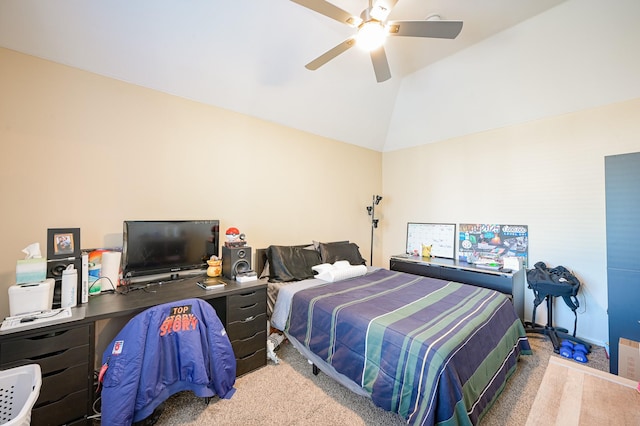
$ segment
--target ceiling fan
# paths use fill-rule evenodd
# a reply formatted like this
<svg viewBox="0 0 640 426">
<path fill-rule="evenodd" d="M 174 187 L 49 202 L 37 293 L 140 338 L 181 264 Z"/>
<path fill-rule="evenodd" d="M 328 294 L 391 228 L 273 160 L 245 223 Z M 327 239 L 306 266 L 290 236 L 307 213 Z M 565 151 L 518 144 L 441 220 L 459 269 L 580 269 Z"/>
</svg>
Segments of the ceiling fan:
<svg viewBox="0 0 640 426">
<path fill-rule="evenodd" d="M 357 29 L 357 33 L 343 42 L 321 55 L 306 65 L 306 69 L 315 70 L 357 44 L 369 51 L 377 81 L 382 82 L 392 77 L 383 44 L 387 36 L 398 36 L 455 39 L 463 27 L 463 22 L 459 21 L 424 20 L 418 21 L 387 21 L 390 11 L 399 0 L 369 0 L 369 7 L 363 10 L 359 17 L 352 15 L 340 8 L 324 0 L 292 0 L 293 2 L 333 19 L 346 24 Z"/>
</svg>

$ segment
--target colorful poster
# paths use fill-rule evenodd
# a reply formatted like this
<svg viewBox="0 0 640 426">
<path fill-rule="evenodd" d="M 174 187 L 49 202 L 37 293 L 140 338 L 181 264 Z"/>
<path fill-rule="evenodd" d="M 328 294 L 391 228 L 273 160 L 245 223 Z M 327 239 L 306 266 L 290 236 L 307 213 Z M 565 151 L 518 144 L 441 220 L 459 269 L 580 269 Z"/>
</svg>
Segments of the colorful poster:
<svg viewBox="0 0 640 426">
<path fill-rule="evenodd" d="M 527 268 L 528 246 L 528 225 L 471 224 L 459 224 L 459 260 L 466 261 L 471 258 L 475 263 L 479 261 L 501 263 L 502 257 L 517 257 L 522 259 L 523 268 Z"/>
</svg>

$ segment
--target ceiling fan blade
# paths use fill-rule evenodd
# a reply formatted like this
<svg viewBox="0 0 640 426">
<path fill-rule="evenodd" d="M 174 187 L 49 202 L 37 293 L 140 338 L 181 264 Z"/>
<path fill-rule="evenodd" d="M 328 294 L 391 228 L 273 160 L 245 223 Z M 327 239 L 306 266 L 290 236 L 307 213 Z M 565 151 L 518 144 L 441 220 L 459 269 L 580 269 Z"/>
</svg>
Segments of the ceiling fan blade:
<svg viewBox="0 0 640 426">
<path fill-rule="evenodd" d="M 377 83 L 383 82 L 391 78 L 390 68 L 387 60 L 386 53 L 383 46 L 371 51 L 370 54 L 374 70 L 376 77 Z"/>
<path fill-rule="evenodd" d="M 360 24 L 362 20 L 358 17 L 354 16 L 342 9 L 324 0 L 291 0 L 291 1 L 323 15 L 348 25 L 354 27 Z"/>
<path fill-rule="evenodd" d="M 323 54 L 306 65 L 304 66 L 310 70 L 315 70 L 329 61 L 333 59 L 350 48 L 355 45 L 355 38 L 351 37 Z"/>
<path fill-rule="evenodd" d="M 378 20 L 385 21 L 388 17 L 391 11 L 398 1 L 399 0 L 376 0 L 373 5 L 371 12 L 371 16 Z"/>
<path fill-rule="evenodd" d="M 427 37 L 430 38 L 439 38 L 452 39 L 456 38 L 461 31 L 463 25 L 463 21 L 432 21 L 427 20 L 423 21 L 393 21 L 388 23 L 389 33 L 390 36 Z"/>
</svg>

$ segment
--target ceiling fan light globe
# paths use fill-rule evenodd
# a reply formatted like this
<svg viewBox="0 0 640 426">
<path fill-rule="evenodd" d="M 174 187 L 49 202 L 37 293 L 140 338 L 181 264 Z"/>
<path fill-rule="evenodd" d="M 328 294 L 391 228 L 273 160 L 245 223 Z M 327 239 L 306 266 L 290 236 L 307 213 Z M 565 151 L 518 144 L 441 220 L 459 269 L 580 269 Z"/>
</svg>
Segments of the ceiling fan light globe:
<svg viewBox="0 0 640 426">
<path fill-rule="evenodd" d="M 367 51 L 371 51 L 376 49 L 383 45 L 387 34 L 386 28 L 379 22 L 375 21 L 369 21 L 371 22 L 366 22 L 360 27 L 356 38 L 357 44 L 359 47 Z"/>
</svg>

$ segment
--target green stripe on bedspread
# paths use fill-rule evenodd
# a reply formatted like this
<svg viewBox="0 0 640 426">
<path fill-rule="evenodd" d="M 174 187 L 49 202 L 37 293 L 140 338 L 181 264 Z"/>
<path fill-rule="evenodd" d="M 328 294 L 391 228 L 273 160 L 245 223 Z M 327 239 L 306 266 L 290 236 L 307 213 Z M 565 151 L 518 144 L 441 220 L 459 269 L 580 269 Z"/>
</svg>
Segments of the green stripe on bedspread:
<svg viewBox="0 0 640 426">
<path fill-rule="evenodd" d="M 466 406 L 469 407 L 478 399 L 478 391 L 486 388 L 491 380 L 493 380 L 495 372 L 500 370 L 501 366 L 505 361 L 510 353 L 515 350 L 513 342 L 518 342 L 519 338 L 524 332 L 524 328 L 521 321 L 518 319 L 514 321 L 498 344 L 464 385 L 463 388 L 464 401 Z"/>
<path fill-rule="evenodd" d="M 338 313 L 345 308 L 371 300 L 376 299 L 387 294 L 399 291 L 416 283 L 419 279 L 417 276 L 416 278 L 396 287 L 384 291 L 371 294 L 371 296 L 355 300 L 335 306 L 332 311 L 331 320 L 330 345 L 329 355 L 326 361 L 330 363 L 334 352 L 335 344 L 335 333 L 336 321 L 338 317 Z M 311 336 L 313 317 L 313 309 L 320 300 L 332 297 L 336 295 L 350 293 L 354 291 L 377 286 L 381 283 L 392 278 L 392 276 L 383 279 L 370 282 L 363 285 L 355 286 L 338 291 L 331 292 L 315 297 L 310 300 L 307 321 L 307 332 L 304 344 L 308 347 Z"/>
<path fill-rule="evenodd" d="M 391 409 L 406 417 L 418 408 L 412 402 L 411 394 L 415 387 L 423 386 L 426 392 L 433 388 L 432 384 L 437 380 L 443 365 L 449 358 L 452 352 L 467 339 L 474 329 L 486 322 L 488 318 L 505 300 L 501 297 L 496 297 L 498 293 L 482 288 L 476 288 L 474 292 L 461 300 L 427 322 L 420 324 L 403 339 L 402 353 L 408 352 L 408 356 L 399 363 L 396 370 L 396 377 L 403 380 L 396 380 L 393 392 L 393 398 L 399 405 Z M 366 359 L 362 387 L 371 392 L 380 372 L 379 367 L 382 363 L 384 334 L 394 322 L 412 315 L 420 310 L 437 303 L 449 295 L 456 293 L 461 287 L 460 283 L 450 282 L 449 284 L 434 292 L 393 312 L 376 318 L 370 323 L 367 333 Z M 437 342 L 442 344 L 435 354 L 433 344 Z M 426 354 L 424 350 L 425 344 L 429 344 Z M 434 335 L 443 335 L 434 341 Z M 423 410 L 427 407 L 423 405 Z"/>
<path fill-rule="evenodd" d="M 453 415 L 450 419 L 438 423 L 439 426 L 456 426 L 468 424 L 472 424 L 469 420 L 469 415 L 477 402 L 482 391 L 488 388 L 491 381 L 497 381 L 500 385 L 496 393 L 490 397 L 490 400 L 483 409 L 480 418 L 488 411 L 504 388 L 506 381 L 513 373 L 518 365 L 514 365 L 504 371 L 505 377 L 496 377 L 496 375 L 503 371 L 502 366 L 509 358 L 510 354 L 518 350 L 515 346 L 519 346 L 519 339 L 525 332 L 522 322 L 518 319 L 516 319 L 495 348 L 488 356 L 463 386 L 463 399 L 456 404 Z M 530 355 L 532 350 L 520 350 L 520 354 Z M 516 344 L 512 344 L 515 340 Z"/>
</svg>

